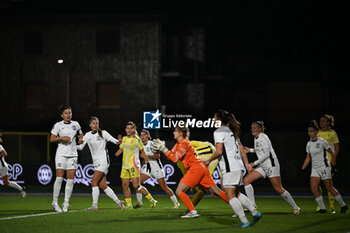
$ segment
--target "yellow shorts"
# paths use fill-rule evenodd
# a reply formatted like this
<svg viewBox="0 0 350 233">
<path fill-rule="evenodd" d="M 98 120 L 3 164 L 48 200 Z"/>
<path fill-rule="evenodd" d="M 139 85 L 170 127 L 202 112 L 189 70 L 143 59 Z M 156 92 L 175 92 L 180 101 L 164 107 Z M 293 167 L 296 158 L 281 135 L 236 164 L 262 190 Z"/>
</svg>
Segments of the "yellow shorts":
<svg viewBox="0 0 350 233">
<path fill-rule="evenodd" d="M 121 172 L 120 177 L 124 179 L 128 179 L 140 177 L 140 172 L 138 168 L 134 167 L 128 169 L 122 168 Z"/>
</svg>

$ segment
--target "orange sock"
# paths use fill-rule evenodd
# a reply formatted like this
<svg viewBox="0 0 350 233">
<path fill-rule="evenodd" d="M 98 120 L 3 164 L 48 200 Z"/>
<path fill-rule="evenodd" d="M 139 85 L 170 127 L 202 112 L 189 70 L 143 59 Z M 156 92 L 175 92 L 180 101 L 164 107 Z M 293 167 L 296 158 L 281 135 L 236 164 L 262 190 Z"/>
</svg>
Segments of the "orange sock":
<svg viewBox="0 0 350 233">
<path fill-rule="evenodd" d="M 190 211 L 195 210 L 195 208 L 189 197 L 185 192 L 181 192 L 178 196 L 188 209 Z"/>
<path fill-rule="evenodd" d="M 226 193 L 223 191 L 222 191 L 219 196 L 222 200 L 223 200 L 228 204 L 229 204 L 228 200 L 226 196 Z"/>
</svg>

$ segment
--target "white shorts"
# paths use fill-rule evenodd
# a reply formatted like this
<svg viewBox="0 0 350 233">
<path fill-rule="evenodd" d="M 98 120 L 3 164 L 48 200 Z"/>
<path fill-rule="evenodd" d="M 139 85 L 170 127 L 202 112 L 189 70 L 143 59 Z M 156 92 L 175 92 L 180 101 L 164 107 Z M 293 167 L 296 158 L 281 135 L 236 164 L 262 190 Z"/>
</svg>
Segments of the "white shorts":
<svg viewBox="0 0 350 233">
<path fill-rule="evenodd" d="M 255 171 L 259 172 L 259 173 L 264 176 L 262 177 L 264 178 L 269 177 L 267 178 L 278 177 L 280 176 L 280 168 L 281 167 L 277 166 L 266 168 L 264 168 L 260 166 L 259 165 L 256 169 L 255 167 Z"/>
<path fill-rule="evenodd" d="M 312 168 L 311 171 L 311 175 L 309 176 L 313 177 L 317 177 L 321 179 L 322 180 L 328 179 L 332 179 L 331 172 L 331 167 L 322 167 L 320 168 Z"/>
<path fill-rule="evenodd" d="M 106 174 L 107 175 L 109 167 L 109 164 L 105 163 L 97 163 L 99 164 L 94 164 L 94 167 L 95 171 L 100 171 Z"/>
<path fill-rule="evenodd" d="M 8 169 L 7 165 L 4 167 L 1 166 L 0 171 L 0 177 L 2 177 L 8 175 Z"/>
<path fill-rule="evenodd" d="M 239 170 L 235 171 L 232 171 L 227 173 L 223 173 L 222 179 L 223 183 L 223 187 L 226 188 L 235 188 L 241 185 L 243 176 L 244 170 Z"/>
<path fill-rule="evenodd" d="M 145 166 L 141 173 L 147 175 L 149 177 L 156 179 L 165 178 L 165 174 L 164 170 L 159 168 L 157 169 L 155 169 L 151 168 L 151 173 L 148 172 L 146 168 Z"/>
<path fill-rule="evenodd" d="M 60 169 L 69 170 L 77 169 L 77 167 L 78 157 L 65 157 L 61 156 L 57 157 L 57 155 L 55 160 L 56 169 Z"/>
</svg>

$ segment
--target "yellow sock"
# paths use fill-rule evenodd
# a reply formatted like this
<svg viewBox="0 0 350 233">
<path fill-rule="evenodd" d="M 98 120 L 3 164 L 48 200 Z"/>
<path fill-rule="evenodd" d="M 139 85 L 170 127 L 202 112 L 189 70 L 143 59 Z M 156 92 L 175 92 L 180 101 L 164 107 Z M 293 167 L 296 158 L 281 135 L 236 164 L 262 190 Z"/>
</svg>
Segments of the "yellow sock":
<svg viewBox="0 0 350 233">
<path fill-rule="evenodd" d="M 149 201 L 152 201 L 153 199 L 152 195 L 149 193 L 149 194 L 145 196 Z"/>
<path fill-rule="evenodd" d="M 334 202 L 335 204 L 334 196 L 329 192 L 328 191 L 328 196 L 329 204 L 331 209 L 334 209 L 335 207 Z"/>
<path fill-rule="evenodd" d="M 132 199 L 130 198 L 125 198 L 125 200 L 127 204 L 127 206 L 131 206 L 132 204 Z"/>
<path fill-rule="evenodd" d="M 203 197 L 205 195 L 205 191 L 204 193 L 203 191 L 199 189 L 196 193 L 192 198 L 191 200 L 194 206 L 196 206 Z"/>
</svg>

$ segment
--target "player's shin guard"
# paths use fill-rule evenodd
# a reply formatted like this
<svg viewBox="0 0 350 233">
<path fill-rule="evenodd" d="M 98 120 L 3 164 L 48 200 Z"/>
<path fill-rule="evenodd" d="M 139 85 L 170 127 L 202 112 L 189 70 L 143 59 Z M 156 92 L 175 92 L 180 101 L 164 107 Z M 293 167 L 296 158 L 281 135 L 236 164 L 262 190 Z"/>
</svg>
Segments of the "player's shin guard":
<svg viewBox="0 0 350 233">
<path fill-rule="evenodd" d="M 182 192 L 178 195 L 181 200 L 188 209 L 190 211 L 196 210 L 195 209 L 195 208 L 189 197 L 185 192 Z"/>
<path fill-rule="evenodd" d="M 9 181 L 9 185 L 8 186 L 12 188 L 17 189 L 19 191 L 23 191 L 23 188 L 15 182 L 11 181 Z"/>
<path fill-rule="evenodd" d="M 329 192 L 328 191 L 328 195 L 329 205 L 331 209 L 334 209 L 335 207 L 335 196 L 334 196 Z"/>
<path fill-rule="evenodd" d="M 341 207 L 344 207 L 346 205 L 344 201 L 343 200 L 343 199 L 339 193 L 336 197 L 335 195 L 334 198 Z"/>
<path fill-rule="evenodd" d="M 106 195 L 112 199 L 112 200 L 118 204 L 119 202 L 120 204 L 120 200 L 119 199 L 114 192 L 108 185 L 107 187 L 104 191 Z"/>
<path fill-rule="evenodd" d="M 229 203 L 231 207 L 237 216 L 238 216 L 242 223 L 249 223 L 244 213 L 243 208 L 240 201 L 236 198 L 233 198 L 229 200 Z"/>
<path fill-rule="evenodd" d="M 92 197 L 93 203 L 92 205 L 97 208 L 98 204 L 98 202 L 100 191 L 98 186 L 94 186 L 96 187 L 92 187 Z"/>
<path fill-rule="evenodd" d="M 284 191 L 281 195 L 281 197 L 291 205 L 293 209 L 299 208 L 298 207 L 295 202 L 290 193 L 286 190 L 284 190 Z"/>
<path fill-rule="evenodd" d="M 74 183 L 74 179 L 67 179 L 66 185 L 65 188 L 65 196 L 64 201 L 65 203 L 69 203 L 70 198 L 73 190 Z"/>
<path fill-rule="evenodd" d="M 322 209 L 325 210 L 326 208 L 324 203 L 323 198 L 324 197 L 320 196 L 316 198 L 315 199 L 315 200 L 319 206 L 321 210 Z"/>
<path fill-rule="evenodd" d="M 239 200 L 243 207 L 245 207 L 250 211 L 253 216 L 257 214 L 257 212 L 254 206 L 248 198 L 248 197 L 241 193 L 238 194 L 240 195 L 236 198 Z"/>
<path fill-rule="evenodd" d="M 205 192 L 199 189 L 193 197 L 192 196 L 191 202 L 192 202 L 195 207 L 203 197 L 205 194 Z"/>
<path fill-rule="evenodd" d="M 255 208 L 256 206 L 254 194 L 254 189 L 252 185 L 251 184 L 247 184 L 249 185 L 244 186 L 245 190 L 245 192 L 247 196 L 251 202 L 254 206 Z"/>
<path fill-rule="evenodd" d="M 58 201 L 59 194 L 61 189 L 61 186 L 63 181 L 63 177 L 56 177 L 56 178 L 53 188 L 53 202 L 55 205 Z"/>
</svg>

